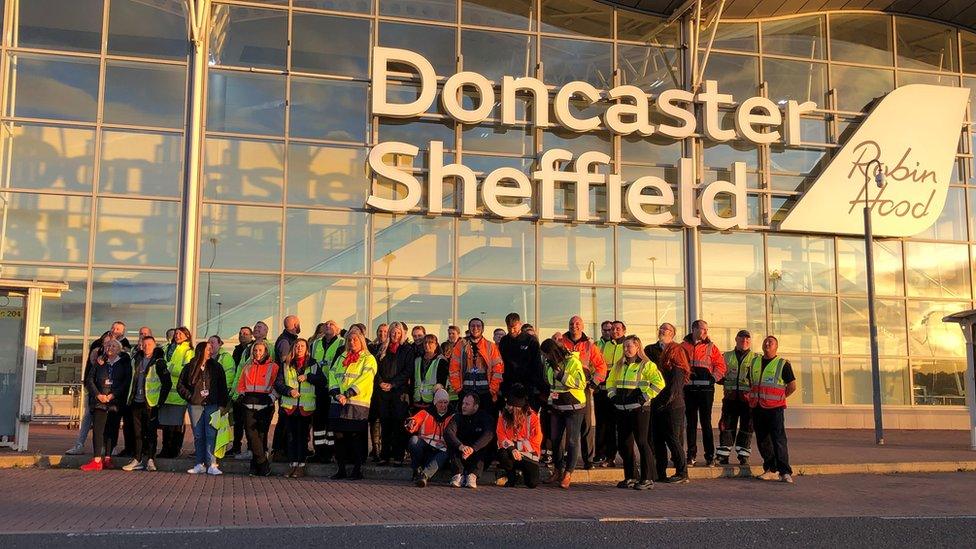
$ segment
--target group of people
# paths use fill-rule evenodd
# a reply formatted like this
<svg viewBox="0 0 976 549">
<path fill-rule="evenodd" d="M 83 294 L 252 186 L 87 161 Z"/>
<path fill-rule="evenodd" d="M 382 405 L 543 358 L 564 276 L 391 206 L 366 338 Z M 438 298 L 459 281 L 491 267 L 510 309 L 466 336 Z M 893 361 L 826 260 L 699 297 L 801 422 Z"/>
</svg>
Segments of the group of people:
<svg viewBox="0 0 976 549">
<path fill-rule="evenodd" d="M 778 339 L 765 336 L 760 353 L 752 350 L 752 335 L 744 329 L 737 333 L 734 348 L 723 353 L 709 338 L 707 322 L 698 319 L 680 342 L 674 324 L 659 326 L 656 342 L 646 345 L 620 321 L 603 321 L 599 339 L 586 336 L 582 317 L 570 317 L 567 329 L 541 341 L 533 327 L 511 312 L 489 340 L 482 319 L 471 318 L 464 333 L 452 325 L 443 344 L 423 327 L 396 322 L 378 325 L 372 342 L 363 323 L 341 329 L 333 320 L 320 323 L 310 338 L 303 338 L 298 317 L 286 316 L 282 332 L 271 345 L 265 322 L 239 329 L 237 345 L 229 352 L 217 334 L 195 345 L 186 327 L 170 329 L 161 348 L 147 326 L 140 329 L 137 348 L 129 346 L 124 323 L 117 322 L 91 345 L 84 375 L 87 403 L 77 443 L 68 453 L 80 453 L 91 430 L 95 457 L 81 468 L 92 472 L 112 466 L 112 455 L 132 456 L 122 470 L 155 470 L 155 457 L 175 458 L 181 453 L 187 412 L 193 434 L 196 463 L 187 473 L 219 475 L 216 417 L 223 412 L 234 426 L 226 455 L 250 460 L 251 475 L 270 476 L 272 460 L 290 462 L 288 477 L 304 477 L 308 461 L 337 463 L 334 479 L 361 479 L 368 456 L 380 465 L 403 466 L 408 456 L 416 486 L 425 487 L 441 468 L 451 467 L 451 486 L 476 488 L 481 474 L 494 461 L 504 473 L 499 485 L 537 487 L 547 464 L 553 469 L 545 482 L 569 489 L 576 468 L 614 467 L 619 455 L 625 473 L 618 487 L 645 491 L 657 482 L 688 483 L 688 466 L 729 465 L 733 455 L 740 465 L 748 465 L 754 433 L 764 463 L 759 479 L 792 483 L 784 421 L 785 402 L 797 387 L 790 362 L 778 356 Z M 714 443 L 712 413 L 716 384 L 723 387 L 718 448 Z M 703 440 L 703 462 L 698 462 L 698 423 Z M 157 453 L 157 431 L 162 430 L 162 449 Z M 675 475 L 666 475 L 669 461 L 674 465 Z M 121 429 L 125 448 L 117 448 Z"/>
</svg>

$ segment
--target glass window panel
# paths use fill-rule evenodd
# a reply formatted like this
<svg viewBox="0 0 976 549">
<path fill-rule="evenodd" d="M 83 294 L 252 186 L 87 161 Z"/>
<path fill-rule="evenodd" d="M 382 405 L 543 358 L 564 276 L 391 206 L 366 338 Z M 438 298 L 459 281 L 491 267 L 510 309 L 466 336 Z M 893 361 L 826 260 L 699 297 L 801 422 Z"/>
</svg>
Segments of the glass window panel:
<svg viewBox="0 0 976 549">
<path fill-rule="evenodd" d="M 907 312 L 909 331 L 909 354 L 913 356 L 930 357 L 965 357 L 966 351 L 966 344 L 962 332 L 957 324 L 951 323 L 945 323 L 941 320 L 948 315 L 971 309 L 969 302 L 944 302 L 909 300 L 907 304 Z"/>
<path fill-rule="evenodd" d="M 611 7 L 591 0 L 541 0 L 541 28 L 543 32 L 547 32 L 606 38 L 612 38 L 613 22 L 613 11 Z"/>
<path fill-rule="evenodd" d="M 15 116 L 29 118 L 46 118 L 76 120 L 94 122 L 96 117 L 99 75 L 99 63 L 97 59 L 70 58 L 21 54 L 12 58 L 9 79 L 13 83 L 8 101 L 8 112 Z"/>
<path fill-rule="evenodd" d="M 103 0 L 31 0 L 18 3 L 18 27 L 15 35 L 18 46 L 49 49 L 58 49 L 98 53 L 101 48 L 101 35 L 103 12 Z"/>
<path fill-rule="evenodd" d="M 440 339 L 446 338 L 448 326 L 452 324 L 454 287 L 453 283 L 447 282 L 414 281 L 381 279 L 375 279 L 373 283 L 372 296 L 372 307 L 373 317 L 369 327 L 374 327 L 381 323 L 390 323 L 394 321 L 408 322 L 412 325 L 423 325 L 428 333 L 436 333 Z"/>
<path fill-rule="evenodd" d="M 418 155 L 413 158 L 400 156 L 397 160 L 397 166 L 404 167 L 426 168 L 430 142 L 439 141 L 443 143 L 445 150 L 453 150 L 455 146 L 454 122 L 424 121 L 413 121 L 389 118 L 391 119 L 380 119 L 378 131 L 378 143 L 390 141 L 397 141 L 414 145 L 420 149 Z M 445 154 L 444 162 L 448 163 L 453 161 L 454 156 Z"/>
<path fill-rule="evenodd" d="M 8 154 L 5 160 L 6 168 L 3 173 L 5 187 L 52 190 L 87 191 L 91 189 L 94 170 L 94 130 L 87 129 L 15 123 L 11 122 L 2 126 L 4 149 Z"/>
<path fill-rule="evenodd" d="M 468 319 L 476 317 L 484 320 L 487 335 L 496 327 L 505 327 L 504 317 L 514 311 L 519 314 L 523 322 L 532 322 L 535 315 L 535 287 L 531 285 L 516 285 L 465 283 L 458 283 L 458 314 L 459 322 L 463 323 Z"/>
<path fill-rule="evenodd" d="M 188 52 L 187 27 L 185 3 L 179 0 L 159 0 L 149 3 L 139 0 L 113 0 L 110 4 L 108 50 L 110 54 L 178 59 L 185 59 Z"/>
<path fill-rule="evenodd" d="M 176 266 L 178 257 L 179 237 L 180 204 L 176 202 L 107 198 L 100 198 L 97 203 L 95 247 L 94 262 L 102 264 L 123 264 L 145 266 Z"/>
<path fill-rule="evenodd" d="M 620 300 L 618 308 L 619 319 L 624 321 L 627 327 L 627 332 L 642 338 L 642 343 L 646 345 L 656 341 L 657 328 L 664 322 L 669 322 L 679 327 L 686 326 L 685 313 L 685 296 L 683 291 L 677 290 L 642 289 L 621 289 L 618 293 Z"/>
<path fill-rule="evenodd" d="M 701 299 L 701 317 L 708 320 L 709 338 L 721 349 L 732 349 L 735 345 L 735 337 L 739 330 L 745 329 L 750 331 L 753 336 L 753 343 L 758 352 L 761 345 L 762 334 L 766 333 L 766 312 L 765 299 L 763 295 L 703 292 Z"/>
<path fill-rule="evenodd" d="M 964 360 L 913 360 L 911 364 L 913 400 L 916 405 L 947 405 L 964 406 L 966 402 L 965 380 L 966 364 Z"/>
<path fill-rule="evenodd" d="M 664 90 L 681 87 L 681 73 L 680 62 L 677 50 L 667 49 L 659 47 L 649 47 L 620 44 L 617 50 L 619 68 L 621 72 L 621 84 L 634 85 L 651 94 L 658 94 Z"/>
<path fill-rule="evenodd" d="M 241 200 L 276 203 L 281 203 L 284 169 L 284 144 L 276 142 L 238 139 L 208 138 L 205 145 L 204 198 L 219 200 Z"/>
<path fill-rule="evenodd" d="M 551 336 L 555 333 L 564 333 L 568 328 L 568 320 L 577 314 L 583 318 L 585 334 L 592 338 L 599 338 L 601 321 L 614 318 L 614 290 L 609 288 L 540 286 L 540 313 L 536 323 L 536 330 L 540 340 Z"/>
<path fill-rule="evenodd" d="M 613 84 L 613 51 L 612 44 L 579 40 L 544 38 L 542 42 L 541 58 L 544 66 L 544 82 L 549 85 L 560 86 L 572 81 L 587 81 L 600 89 L 610 89 Z"/>
<path fill-rule="evenodd" d="M 285 96 L 285 78 L 273 75 L 236 73 L 223 71 L 210 71 L 208 86 L 208 105 L 207 130 L 214 131 L 274 135 L 284 135 Z"/>
<path fill-rule="evenodd" d="M 824 59 L 825 24 L 824 17 L 819 15 L 807 17 L 799 17 L 780 20 L 763 21 L 762 28 L 763 54 L 783 55 L 812 59 Z"/>
<path fill-rule="evenodd" d="M 378 45 L 388 47 L 405 49 L 416 52 L 430 61 L 437 75 L 447 77 L 455 73 L 457 64 L 455 38 L 455 29 L 451 28 L 435 26 L 387 22 L 380 22 Z"/>
<path fill-rule="evenodd" d="M 673 23 L 665 26 L 666 19 L 627 10 L 617 10 L 617 40 L 629 40 L 647 43 L 651 42 L 664 45 L 677 46 L 678 40 L 678 24 Z"/>
<path fill-rule="evenodd" d="M 898 66 L 904 68 L 912 68 L 947 71 L 958 71 L 957 58 L 958 52 L 956 29 L 948 26 L 915 18 L 897 17 L 895 21 L 897 42 Z"/>
<path fill-rule="evenodd" d="M 453 218 L 431 218 L 415 215 L 398 216 L 381 214 L 373 214 L 374 237 L 372 273 L 376 275 L 411 276 L 451 276 L 453 271 L 454 245 L 454 235 Z"/>
<path fill-rule="evenodd" d="M 299 7 L 357 13 L 372 13 L 373 0 L 293 0 L 293 7 Z"/>
<path fill-rule="evenodd" d="M 321 272 L 359 274 L 366 272 L 365 254 L 369 214 L 361 212 L 344 212 L 288 208 L 286 215 L 285 270 L 296 272 Z"/>
<path fill-rule="evenodd" d="M 834 354 L 838 352 L 837 337 L 838 332 L 836 302 L 833 297 L 771 295 L 769 299 L 770 311 L 770 325 L 773 333 L 780 340 L 780 348 L 793 353 L 816 354 Z"/>
<path fill-rule="evenodd" d="M 298 137 L 362 143 L 366 141 L 368 125 L 367 106 L 367 87 L 365 83 L 333 81 L 304 78 L 292 78 L 291 83 L 291 113 L 289 131 L 291 136 Z"/>
<path fill-rule="evenodd" d="M 180 66 L 158 65 L 145 63 L 108 62 L 106 68 L 105 100 L 103 116 L 106 122 L 113 123 L 177 128 L 185 125 L 184 115 L 186 67 Z"/>
<path fill-rule="evenodd" d="M 3 278 L 67 282 L 69 287 L 67 291 L 62 292 L 59 298 L 42 298 L 42 305 L 40 326 L 50 328 L 50 333 L 60 336 L 81 336 L 83 331 L 88 275 L 86 269 L 71 269 L 56 267 L 36 267 L 3 265 L 0 269 Z"/>
<path fill-rule="evenodd" d="M 91 303 L 90 335 L 97 336 L 115 320 L 124 319 L 129 326 L 149 326 L 155 334 L 163 335 L 168 328 L 172 326 L 175 316 L 177 273 L 173 271 L 140 271 L 95 269 L 93 273 Z M 251 290 L 253 296 L 254 286 Z"/>
<path fill-rule="evenodd" d="M 371 31 L 371 21 L 367 19 L 319 15 L 295 12 L 293 16 L 291 66 L 292 70 L 364 78 L 368 76 L 368 60 Z"/>
<path fill-rule="evenodd" d="M 837 358 L 809 357 L 798 357 L 790 359 L 798 385 L 799 403 L 814 405 L 841 404 L 841 386 L 839 362 Z"/>
<path fill-rule="evenodd" d="M 209 52 L 211 64 L 233 66 L 274 69 L 285 69 L 288 32 L 288 12 L 283 10 L 260 9 L 216 4 L 213 8 L 211 18 L 211 35 Z"/>
<path fill-rule="evenodd" d="M 709 141 L 703 141 L 703 150 L 704 166 L 711 168 L 718 168 L 724 170 L 729 170 L 735 162 L 744 162 L 748 170 L 755 170 L 759 169 L 758 147 L 752 143 L 742 142 L 720 143 Z"/>
<path fill-rule="evenodd" d="M 496 0 L 462 0 L 461 23 L 482 26 L 492 28 L 509 28 L 525 30 L 534 30 L 536 17 L 535 0 L 507 0 L 501 3 Z"/>
<path fill-rule="evenodd" d="M 767 254 L 771 291 L 816 292 L 834 292 L 834 250 L 833 239 L 813 236 L 769 235 L 767 242 Z"/>
<path fill-rule="evenodd" d="M 220 335 L 225 341 L 236 338 L 240 326 L 251 326 L 258 321 L 264 321 L 272 329 L 271 338 L 278 326 L 279 280 L 278 276 L 225 274 L 201 272 L 198 284 L 196 338 L 201 339 L 207 335 L 214 334 Z"/>
<path fill-rule="evenodd" d="M 759 61 L 757 57 L 712 52 L 705 67 L 704 80 L 717 80 L 719 84 L 718 88 L 720 93 L 732 94 L 737 102 L 758 95 Z"/>
<path fill-rule="evenodd" d="M 945 205 L 936 222 L 922 233 L 917 234 L 914 238 L 956 241 L 967 241 L 967 222 L 965 198 L 966 191 L 962 188 L 950 187 L 947 192 Z"/>
<path fill-rule="evenodd" d="M 841 61 L 890 66 L 892 62 L 892 24 L 890 16 L 878 14 L 831 14 L 829 19 L 830 31 L 830 46 L 831 58 L 836 61 Z"/>
<path fill-rule="evenodd" d="M 962 55 L 962 71 L 968 73 L 976 73 L 976 34 L 965 31 L 960 31 Z"/>
<path fill-rule="evenodd" d="M 271 270 L 280 270 L 280 256 L 282 224 L 281 208 L 209 204 L 204 204 L 201 209 L 201 230 L 200 265 L 204 267 L 236 269 Z"/>
<path fill-rule="evenodd" d="M 90 224 L 90 197 L 50 195 L 0 192 L 5 213 L 5 225 L 2 237 L 2 258 L 6 260 L 76 262 L 87 262 Z"/>
<path fill-rule="evenodd" d="M 825 150 L 817 148 L 788 148 L 775 145 L 770 146 L 770 169 L 773 171 L 802 174 L 810 174 L 818 171 L 817 167 L 826 156 Z"/>
<path fill-rule="evenodd" d="M 873 388 L 871 362 L 869 358 L 849 357 L 843 357 L 841 367 L 843 378 L 843 403 L 866 405 L 873 403 Z M 909 372 L 908 361 L 904 359 L 879 359 L 881 386 L 881 399 L 883 404 L 890 405 L 906 405 L 911 404 L 909 394 Z"/>
<path fill-rule="evenodd" d="M 768 97 L 778 104 L 785 105 L 788 100 L 795 100 L 799 102 L 812 101 L 822 108 L 826 107 L 827 81 L 827 64 L 823 63 L 795 61 L 769 58 L 763 58 L 763 78 L 768 82 Z"/>
<path fill-rule="evenodd" d="M 875 308 L 878 330 L 878 346 L 880 355 L 904 356 L 907 352 L 907 339 L 904 301 L 876 299 Z M 867 300 L 862 298 L 841 298 L 840 303 L 840 321 L 844 328 L 841 333 L 842 341 L 842 353 L 849 354 L 870 355 L 869 329 Z"/>
<path fill-rule="evenodd" d="M 527 221 L 501 221 L 471 218 L 459 220 L 459 276 L 467 278 L 529 281 L 535 279 L 535 262 L 536 252 L 534 223 Z"/>
<path fill-rule="evenodd" d="M 627 227 L 622 225 L 617 227 L 617 283 L 624 284 L 659 287 L 663 286 L 680 287 L 684 286 L 684 261 L 683 252 L 684 246 L 683 233 L 675 230 Z"/>
<path fill-rule="evenodd" d="M 534 144 L 533 133 L 531 129 L 507 126 L 481 125 L 479 126 L 464 126 L 462 133 L 462 146 L 464 151 L 503 153 L 521 155 L 530 155 L 534 153 Z"/>
<path fill-rule="evenodd" d="M 543 131 L 543 150 L 558 148 L 565 149 L 573 153 L 574 157 L 588 151 L 597 151 L 612 154 L 612 141 L 609 133 L 577 133 L 566 130 L 555 129 Z"/>
<path fill-rule="evenodd" d="M 950 86 L 959 87 L 959 76 L 947 74 L 939 74 L 911 72 L 900 69 L 897 73 L 898 87 L 911 84 L 928 84 Z"/>
<path fill-rule="evenodd" d="M 715 37 L 713 43 L 713 48 L 718 49 L 733 50 L 751 52 L 757 51 L 757 27 L 756 23 L 739 23 L 722 20 L 715 31 Z M 709 28 L 703 32 L 711 33 L 712 29 Z"/>
<path fill-rule="evenodd" d="M 903 272 L 903 263 L 901 243 L 897 240 L 887 241 L 874 240 L 873 252 L 875 283 L 875 291 L 879 295 L 904 296 Z M 865 294 L 867 289 L 865 245 L 862 239 L 839 238 L 837 242 L 838 258 L 839 292 Z"/>
<path fill-rule="evenodd" d="M 366 171 L 366 150 L 362 148 L 348 148 L 308 145 L 293 143 L 288 147 L 288 203 L 294 205 L 316 205 L 359 208 L 364 206 L 368 191 L 368 177 Z"/>
<path fill-rule="evenodd" d="M 540 245 L 542 250 L 541 263 L 541 276 L 543 281 L 557 281 L 596 284 L 610 284 L 614 283 L 613 254 L 613 231 L 607 227 L 591 225 L 574 225 L 566 223 L 551 222 L 541 224 Z"/>
<path fill-rule="evenodd" d="M 626 136 L 621 138 L 621 155 L 623 161 L 636 163 L 677 166 L 682 156 L 682 145 L 680 141 L 676 141 L 652 135 L 648 137 L 634 136 Z M 675 179 L 664 179 L 669 182 Z"/>
<path fill-rule="evenodd" d="M 99 177 L 99 191 L 108 193 L 179 197 L 181 193 L 183 144 L 182 136 L 176 134 L 112 131 L 103 131 Z"/>
<path fill-rule="evenodd" d="M 749 232 L 720 233 L 714 232 L 702 232 L 700 236 L 700 260 L 701 282 L 703 288 L 754 290 L 765 290 L 764 252 L 762 234 Z"/>
<path fill-rule="evenodd" d="M 536 57 L 535 37 L 530 35 L 504 33 L 464 29 L 461 35 L 461 51 L 465 71 L 473 71 L 482 75 L 495 82 L 500 83 L 503 76 L 535 76 Z"/>
<path fill-rule="evenodd" d="M 936 297 L 962 299 L 971 299 L 968 250 L 966 245 L 959 244 L 905 242 L 905 248 L 908 290 L 908 295 L 914 297 Z"/>
<path fill-rule="evenodd" d="M 284 279 L 285 314 L 296 314 L 308 324 L 314 324 L 321 320 L 328 319 L 334 320 L 340 327 L 348 327 L 357 322 L 361 322 L 368 318 L 367 310 L 369 295 L 366 279 L 296 276 L 289 276 Z"/>
<path fill-rule="evenodd" d="M 379 14 L 386 16 L 452 22 L 456 21 L 457 13 L 457 0 L 379 0 Z"/>
</svg>

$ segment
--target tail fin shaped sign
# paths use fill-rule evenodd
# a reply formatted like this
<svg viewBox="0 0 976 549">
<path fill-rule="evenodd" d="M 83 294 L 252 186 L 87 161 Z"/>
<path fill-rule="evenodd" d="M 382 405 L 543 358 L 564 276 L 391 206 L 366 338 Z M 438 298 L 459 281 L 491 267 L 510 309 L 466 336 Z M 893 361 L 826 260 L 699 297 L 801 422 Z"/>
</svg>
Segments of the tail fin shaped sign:
<svg viewBox="0 0 976 549">
<path fill-rule="evenodd" d="M 945 204 L 969 94 L 969 89 L 916 84 L 897 88 L 882 99 L 780 224 L 780 230 L 858 235 L 863 233 L 863 212 L 866 196 L 871 211 L 873 230 L 876 236 L 899 237 L 915 235 L 930 227 L 939 217 Z M 875 182 L 876 163 L 872 160 L 881 161 L 884 173 L 884 181 L 880 189 Z"/>
</svg>

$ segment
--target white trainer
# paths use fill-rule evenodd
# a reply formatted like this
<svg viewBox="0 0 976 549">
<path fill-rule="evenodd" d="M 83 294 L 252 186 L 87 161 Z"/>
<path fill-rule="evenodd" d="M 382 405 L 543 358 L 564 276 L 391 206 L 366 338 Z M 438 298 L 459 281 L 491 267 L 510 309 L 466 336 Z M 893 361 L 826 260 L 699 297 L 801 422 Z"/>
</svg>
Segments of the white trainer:
<svg viewBox="0 0 976 549">
<path fill-rule="evenodd" d="M 794 480 L 791 474 L 781 474 L 780 477 L 780 481 L 786 483 L 793 484 Z"/>
<path fill-rule="evenodd" d="M 220 470 L 216 464 L 212 464 L 207 468 L 206 473 L 209 475 L 217 476 L 218 475 L 222 475 L 222 471 Z"/>
<path fill-rule="evenodd" d="M 462 486 L 462 475 L 458 474 L 454 474 L 450 482 L 450 486 L 457 488 Z"/>
<path fill-rule="evenodd" d="M 467 475 L 465 485 L 469 488 L 473 489 L 477 489 L 477 476 L 472 473 Z"/>
<path fill-rule="evenodd" d="M 202 474 L 207 472 L 207 468 L 202 464 L 198 464 L 193 467 L 187 470 L 187 474 Z"/>
<path fill-rule="evenodd" d="M 140 460 L 133 459 L 121 468 L 125 471 L 130 471 L 143 470 L 145 467 Z"/>
<path fill-rule="evenodd" d="M 153 459 L 148 459 L 146 463 L 145 470 L 150 472 L 154 472 L 158 470 Z"/>
</svg>

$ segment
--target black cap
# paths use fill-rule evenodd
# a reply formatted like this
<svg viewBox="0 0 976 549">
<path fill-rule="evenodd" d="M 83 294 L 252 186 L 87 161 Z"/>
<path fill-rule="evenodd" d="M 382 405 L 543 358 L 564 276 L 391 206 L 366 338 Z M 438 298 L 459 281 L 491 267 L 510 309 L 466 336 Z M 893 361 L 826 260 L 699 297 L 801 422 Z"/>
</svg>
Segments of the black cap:
<svg viewBox="0 0 976 549">
<path fill-rule="evenodd" d="M 751 333 L 747 330 L 742 329 L 738 332 L 736 336 L 738 339 L 738 337 L 747 338 L 751 339 Z"/>
</svg>

